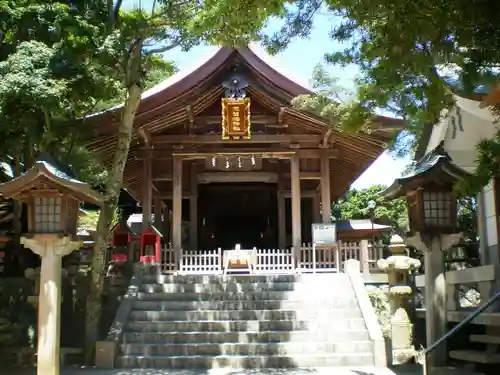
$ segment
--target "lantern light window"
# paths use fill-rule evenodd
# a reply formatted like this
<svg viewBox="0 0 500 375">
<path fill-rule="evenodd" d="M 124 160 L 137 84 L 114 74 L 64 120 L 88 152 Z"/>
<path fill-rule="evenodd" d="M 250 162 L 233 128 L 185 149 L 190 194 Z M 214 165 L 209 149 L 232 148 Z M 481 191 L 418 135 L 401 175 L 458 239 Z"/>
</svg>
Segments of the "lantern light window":
<svg viewBox="0 0 500 375">
<path fill-rule="evenodd" d="M 35 221 L 36 231 L 46 233 L 54 233 L 60 231 L 61 197 L 35 197 Z"/>
<path fill-rule="evenodd" d="M 439 227 L 453 225 L 452 219 L 453 200 L 454 198 L 452 193 L 444 192 L 423 192 L 424 217 L 426 225 L 432 227 Z"/>
</svg>

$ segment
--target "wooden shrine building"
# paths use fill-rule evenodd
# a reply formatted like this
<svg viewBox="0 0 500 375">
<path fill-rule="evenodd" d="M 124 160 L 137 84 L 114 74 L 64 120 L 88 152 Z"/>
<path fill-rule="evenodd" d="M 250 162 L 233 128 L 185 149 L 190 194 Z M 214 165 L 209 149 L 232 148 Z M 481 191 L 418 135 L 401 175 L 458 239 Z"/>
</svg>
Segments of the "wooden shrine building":
<svg viewBox="0 0 500 375">
<path fill-rule="evenodd" d="M 202 61 L 193 70 L 180 72 L 144 93 L 135 121 L 135 130 L 124 178 L 125 188 L 142 206 L 144 229 L 155 215 L 157 228 L 164 228 L 164 236 L 175 251 L 218 248 L 231 249 L 238 243 L 244 248 L 259 246 L 270 248 L 300 247 L 302 242 L 310 241 L 312 222 L 330 222 L 331 206 L 386 148 L 403 123 L 399 120 L 379 116 L 372 122 L 370 134 L 341 132 L 314 115 L 297 110 L 291 104 L 292 99 L 303 94 L 310 94 L 311 90 L 270 65 L 269 58 L 253 49 L 218 48 L 209 58 Z M 116 140 L 115 134 L 120 115 L 119 107 L 95 116 L 97 136 L 88 147 L 101 154 L 105 162 L 112 159 Z M 182 243 L 182 222 L 189 223 L 187 243 Z"/>
</svg>

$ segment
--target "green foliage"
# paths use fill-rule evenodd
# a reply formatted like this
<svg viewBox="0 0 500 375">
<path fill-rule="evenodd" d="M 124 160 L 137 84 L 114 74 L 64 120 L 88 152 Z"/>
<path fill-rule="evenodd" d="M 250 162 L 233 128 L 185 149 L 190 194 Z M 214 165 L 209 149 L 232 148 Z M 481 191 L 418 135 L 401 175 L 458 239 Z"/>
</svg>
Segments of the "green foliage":
<svg viewBox="0 0 500 375">
<path fill-rule="evenodd" d="M 500 166 L 499 162 L 500 150 L 500 131 L 497 131 L 491 139 L 484 139 L 479 142 L 476 147 L 477 151 L 476 165 L 476 169 L 474 173 L 470 178 L 466 178 L 458 183 L 456 187 L 459 193 L 466 195 L 474 194 L 493 180 L 500 175 Z"/>
<path fill-rule="evenodd" d="M 389 298 L 386 292 L 379 288 L 369 288 L 368 291 L 368 295 L 374 309 L 376 316 L 384 337 L 389 338 L 391 337 L 391 315 Z"/>
<path fill-rule="evenodd" d="M 28 344 L 30 332 L 30 328 L 35 322 L 35 312 L 33 307 L 27 303 L 26 296 L 32 294 L 32 287 L 31 282 L 26 279 L 3 279 L 0 288 L 0 348 L 5 347 L 20 346 Z"/>
<path fill-rule="evenodd" d="M 326 119 L 332 126 L 336 126 L 342 123 L 344 117 L 352 104 L 352 94 L 338 84 L 339 79 L 330 75 L 326 70 L 323 65 L 319 64 L 314 67 L 312 78 L 312 86 L 314 90 L 314 94 L 310 95 L 301 95 L 293 99 L 292 104 L 297 108 L 301 110 L 310 112 Z"/>
<path fill-rule="evenodd" d="M 321 9 L 342 18 L 342 22 L 331 30 L 331 38 L 348 46 L 342 50 L 327 54 L 326 58 L 328 62 L 342 66 L 355 63 L 361 71 L 356 98 L 345 113 L 340 124 L 344 128 L 357 129 L 373 116 L 376 110 L 383 109 L 398 115 L 406 120 L 409 131 L 418 137 L 424 124 L 436 122 L 443 110 L 453 103 L 446 75 L 458 76 L 459 88 L 453 88 L 463 96 L 469 95 L 477 84 L 488 84 L 497 81 L 497 76 L 492 70 L 500 65 L 500 29 L 497 24 L 496 13 L 500 7 L 496 0 L 448 1 L 433 0 L 403 1 L 395 2 L 384 0 L 367 1 L 353 0 L 300 0 L 282 16 L 284 25 L 273 37 L 266 39 L 268 46 L 275 51 L 284 48 L 294 37 L 306 37 L 311 32 L 313 15 Z M 405 146 L 411 148 L 410 143 Z"/>
<path fill-rule="evenodd" d="M 338 219 L 364 219 L 372 217 L 368 205 L 369 201 L 374 201 L 376 204 L 373 214 L 374 219 L 388 224 L 393 226 L 394 230 L 400 234 L 404 235 L 408 229 L 408 222 L 406 202 L 401 199 L 397 199 L 389 201 L 384 199 L 380 196 L 380 192 L 386 189 L 386 186 L 380 185 L 375 185 L 366 189 L 360 190 L 350 189 L 342 200 L 335 204 L 333 208 L 334 216 Z"/>
</svg>

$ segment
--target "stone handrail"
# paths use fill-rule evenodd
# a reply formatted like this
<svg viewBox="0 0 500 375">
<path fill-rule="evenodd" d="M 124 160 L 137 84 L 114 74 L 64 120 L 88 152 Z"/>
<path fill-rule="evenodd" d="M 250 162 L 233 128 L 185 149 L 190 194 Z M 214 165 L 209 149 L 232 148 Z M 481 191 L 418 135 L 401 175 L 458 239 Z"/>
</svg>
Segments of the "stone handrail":
<svg viewBox="0 0 500 375">
<path fill-rule="evenodd" d="M 491 295 L 493 284 L 496 278 L 494 266 L 492 264 L 460 270 L 445 272 L 445 278 L 447 286 L 447 310 L 452 311 L 458 310 L 460 306 L 459 296 L 458 296 L 460 285 L 477 283 L 480 294 L 484 300 L 488 299 Z M 424 275 L 417 275 L 415 278 L 415 286 L 418 288 L 425 288 Z"/>
<path fill-rule="evenodd" d="M 135 265 L 137 266 L 134 270 L 134 274 L 130 282 L 128 289 L 121 302 L 109 332 L 105 340 L 96 342 L 96 366 L 100 368 L 114 368 L 115 361 L 118 355 L 119 347 L 124 329 L 130 314 L 137 298 L 138 293 L 142 284 L 143 271 L 141 265 Z"/>
<path fill-rule="evenodd" d="M 384 338 L 373 307 L 368 296 L 360 269 L 360 261 L 351 258 L 344 263 L 344 271 L 348 274 L 357 301 L 359 306 L 371 341 L 373 346 L 374 362 L 376 367 L 385 367 L 387 363 L 386 351 Z"/>
</svg>

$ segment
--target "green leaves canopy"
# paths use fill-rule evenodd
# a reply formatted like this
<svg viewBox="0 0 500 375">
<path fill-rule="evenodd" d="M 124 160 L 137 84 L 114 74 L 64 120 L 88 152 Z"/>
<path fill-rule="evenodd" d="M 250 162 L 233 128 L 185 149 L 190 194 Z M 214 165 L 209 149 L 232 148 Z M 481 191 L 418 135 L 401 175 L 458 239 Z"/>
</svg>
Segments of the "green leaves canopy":
<svg viewBox="0 0 500 375">
<path fill-rule="evenodd" d="M 387 187 L 383 185 L 374 185 L 368 188 L 360 190 L 350 189 L 347 193 L 344 198 L 339 201 L 333 208 L 334 216 L 338 219 L 363 219 L 370 218 L 371 213 L 368 207 L 370 201 L 374 201 L 376 204 L 373 214 L 375 220 L 379 219 L 380 221 L 392 226 L 397 233 L 404 235 L 408 229 L 408 222 L 406 202 L 402 199 L 397 199 L 389 201 L 384 199 L 379 194 Z"/>
<path fill-rule="evenodd" d="M 331 35 L 334 40 L 347 44 L 347 48 L 327 54 L 327 61 L 341 66 L 354 63 L 359 66 L 362 76 L 358 83 L 357 99 L 342 118 L 341 125 L 348 128 L 357 128 L 371 117 L 377 109 L 389 110 L 407 120 L 410 131 L 418 136 L 424 124 L 436 122 L 442 110 L 452 103 L 451 91 L 446 78 L 447 74 L 458 75 L 461 95 L 469 94 L 477 84 L 487 84 L 496 79 L 493 69 L 500 66 L 500 30 L 496 21 L 500 5 L 496 0 L 451 1 L 431 0 L 405 0 L 396 2 L 385 0 L 364 1 L 358 0 L 300 0 L 283 16 L 284 26 L 274 36 L 266 40 L 269 47 L 275 51 L 283 48 L 295 37 L 306 37 L 311 31 L 313 15 L 322 7 L 333 15 L 342 17 L 341 24 L 333 28 Z"/>
</svg>

